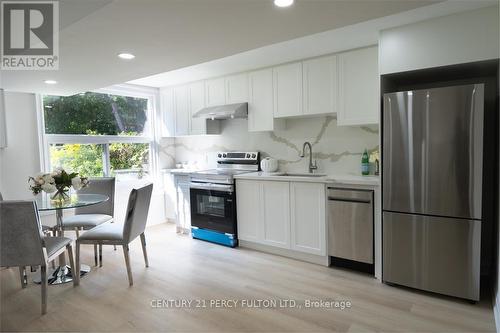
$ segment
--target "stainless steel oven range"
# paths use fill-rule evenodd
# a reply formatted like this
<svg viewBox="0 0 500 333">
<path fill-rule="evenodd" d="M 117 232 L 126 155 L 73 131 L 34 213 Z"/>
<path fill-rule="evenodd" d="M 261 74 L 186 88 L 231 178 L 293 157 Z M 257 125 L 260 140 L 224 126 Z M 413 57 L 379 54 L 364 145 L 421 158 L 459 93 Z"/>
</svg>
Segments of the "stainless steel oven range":
<svg viewBox="0 0 500 333">
<path fill-rule="evenodd" d="M 260 155 L 259 152 L 217 152 L 217 168 L 212 170 L 207 170 L 191 173 L 190 190 L 191 214 L 191 229 L 193 238 L 200 239 L 232 247 L 237 247 L 236 194 L 235 182 L 233 176 L 240 173 L 254 172 L 259 170 Z"/>
</svg>

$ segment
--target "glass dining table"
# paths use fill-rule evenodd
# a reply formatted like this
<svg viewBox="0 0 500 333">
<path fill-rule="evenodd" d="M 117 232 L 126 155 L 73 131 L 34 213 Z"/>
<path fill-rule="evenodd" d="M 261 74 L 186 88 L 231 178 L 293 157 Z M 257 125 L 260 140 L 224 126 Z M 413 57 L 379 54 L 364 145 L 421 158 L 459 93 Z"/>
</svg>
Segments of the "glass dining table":
<svg viewBox="0 0 500 333">
<path fill-rule="evenodd" d="M 57 236 L 64 236 L 64 229 L 62 223 L 64 210 L 95 205 L 109 200 L 108 196 L 100 194 L 79 194 L 77 193 L 71 194 L 69 200 L 55 200 L 51 199 L 49 194 L 42 193 L 35 198 L 39 212 L 48 211 L 55 211 L 56 217 L 56 225 L 53 227 Z M 47 281 L 51 285 L 58 285 L 73 281 L 71 269 L 66 263 L 65 251 L 59 257 L 59 261 L 58 266 L 50 272 Z M 90 266 L 86 265 L 81 265 L 80 276 L 83 276 L 90 271 Z M 40 276 L 36 276 L 33 281 L 36 283 L 40 283 Z"/>
</svg>

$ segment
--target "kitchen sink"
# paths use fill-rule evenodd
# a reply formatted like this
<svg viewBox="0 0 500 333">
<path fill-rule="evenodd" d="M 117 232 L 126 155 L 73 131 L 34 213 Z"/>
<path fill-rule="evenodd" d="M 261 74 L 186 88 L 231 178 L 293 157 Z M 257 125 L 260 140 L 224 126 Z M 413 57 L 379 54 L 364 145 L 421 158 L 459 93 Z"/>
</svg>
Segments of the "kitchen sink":
<svg viewBox="0 0 500 333">
<path fill-rule="evenodd" d="M 284 174 L 280 174 L 277 176 L 295 177 L 323 177 L 327 176 L 326 174 L 314 173 L 282 173 Z"/>
</svg>

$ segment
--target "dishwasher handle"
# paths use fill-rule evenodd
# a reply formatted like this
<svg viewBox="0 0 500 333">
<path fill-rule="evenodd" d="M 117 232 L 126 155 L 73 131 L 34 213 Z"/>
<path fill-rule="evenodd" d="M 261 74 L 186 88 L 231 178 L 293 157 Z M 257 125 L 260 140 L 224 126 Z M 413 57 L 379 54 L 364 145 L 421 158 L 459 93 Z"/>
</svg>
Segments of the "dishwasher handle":
<svg viewBox="0 0 500 333">
<path fill-rule="evenodd" d="M 361 203 L 370 204 L 373 202 L 370 200 L 361 199 L 351 198 L 347 198 L 333 197 L 329 196 L 328 199 L 330 201 L 339 201 L 346 202 Z"/>
</svg>

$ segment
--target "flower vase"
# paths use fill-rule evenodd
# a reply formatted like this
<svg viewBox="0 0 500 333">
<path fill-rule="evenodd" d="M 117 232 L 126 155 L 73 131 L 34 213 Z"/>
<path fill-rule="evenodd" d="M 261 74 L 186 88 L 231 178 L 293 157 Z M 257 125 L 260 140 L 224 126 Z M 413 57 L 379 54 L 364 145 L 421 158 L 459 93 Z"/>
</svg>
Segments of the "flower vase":
<svg viewBox="0 0 500 333">
<path fill-rule="evenodd" d="M 68 193 L 69 192 L 69 188 L 64 187 L 62 188 L 58 188 L 56 192 L 52 195 L 51 196 L 51 200 L 61 202 L 65 202 L 70 200 L 71 199 Z"/>
</svg>

